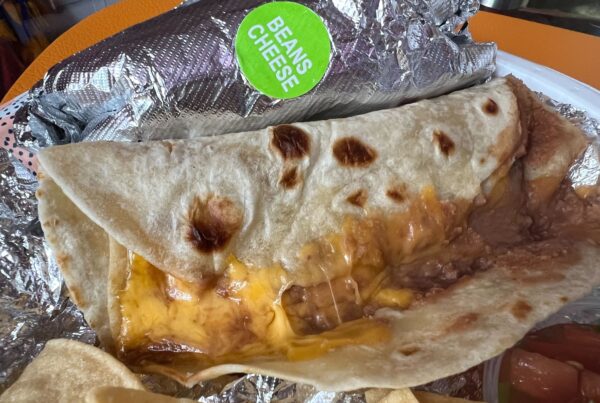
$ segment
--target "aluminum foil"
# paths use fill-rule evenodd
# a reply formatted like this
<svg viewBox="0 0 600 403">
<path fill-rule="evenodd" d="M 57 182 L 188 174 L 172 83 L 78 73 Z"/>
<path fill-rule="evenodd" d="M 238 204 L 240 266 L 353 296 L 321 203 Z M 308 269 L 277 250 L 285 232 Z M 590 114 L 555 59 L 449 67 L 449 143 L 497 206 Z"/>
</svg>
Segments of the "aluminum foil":
<svg viewBox="0 0 600 403">
<path fill-rule="evenodd" d="M 56 66 L 31 90 L 26 103 L 15 115 L 16 142 L 32 150 L 61 143 L 110 139 L 127 141 L 177 137 L 182 138 L 252 129 L 275 123 L 356 114 L 430 96 L 483 80 L 493 72 L 494 44 L 474 44 L 462 26 L 478 7 L 477 0 L 417 0 L 405 1 L 329 0 L 301 1 L 322 16 L 331 33 L 333 44 L 332 60 L 328 73 L 316 89 L 301 98 L 287 101 L 273 100 L 258 93 L 246 84 L 234 61 L 232 46 L 235 29 L 245 14 L 261 2 L 255 1 L 188 0 L 185 5 L 172 12 L 123 32 L 68 59 Z M 11 384 L 50 338 L 66 337 L 92 344 L 97 342 L 94 332 L 87 326 L 82 315 L 67 297 L 60 273 L 45 243 L 38 219 L 35 195 L 37 180 L 17 159 L 0 149 L 0 393 Z M 187 389 L 164 377 L 145 375 L 142 379 L 149 389 L 175 396 L 194 398 L 201 402 L 362 402 L 365 396 L 361 391 L 350 393 L 332 393 L 270 377 L 255 375 L 222 378 Z M 596 184 L 600 172 L 597 147 L 591 147 L 571 175 L 577 183 Z M 593 136 L 600 137 L 600 125 L 568 105 L 555 104 L 558 110 Z M 450 379 L 438 381 L 438 385 L 458 384 Z M 461 394 L 455 387 L 450 393 Z"/>
<path fill-rule="evenodd" d="M 88 343 L 94 343 L 96 338 L 95 334 L 84 321 L 82 313 L 67 299 L 60 272 L 53 259 L 49 258 L 49 251 L 46 247 L 37 215 L 37 204 L 34 193 L 38 183 L 30 172 L 4 150 L 0 150 L 0 393 L 14 380 L 49 339 L 63 337 L 76 339 Z"/>
<path fill-rule="evenodd" d="M 188 389 L 182 386 L 175 381 L 159 375 L 143 375 L 142 380 L 147 388 L 152 391 L 173 396 L 193 399 L 203 403 L 234 403 L 241 402 L 278 403 L 365 403 L 364 391 L 340 393 L 320 391 L 309 385 L 295 383 L 273 377 L 255 374 L 249 374 L 244 376 L 229 375 L 209 382 L 205 382 Z"/>
<path fill-rule="evenodd" d="M 184 138 L 257 129 L 271 124 L 350 115 L 397 105 L 401 103 L 446 92 L 484 80 L 493 73 L 496 47 L 493 43 L 478 44 L 473 42 L 463 25 L 478 9 L 478 0 L 299 0 L 322 17 L 331 35 L 332 55 L 327 73 L 318 86 L 306 95 L 292 100 L 276 100 L 261 94 L 248 85 L 238 68 L 233 47 L 237 27 L 248 12 L 265 1 L 261 0 L 189 0 L 186 5 L 122 32 L 69 58 L 52 68 L 31 91 L 28 104 L 16 120 L 16 131 L 20 140 L 34 146 L 103 139 L 142 140 L 165 138 Z"/>
</svg>

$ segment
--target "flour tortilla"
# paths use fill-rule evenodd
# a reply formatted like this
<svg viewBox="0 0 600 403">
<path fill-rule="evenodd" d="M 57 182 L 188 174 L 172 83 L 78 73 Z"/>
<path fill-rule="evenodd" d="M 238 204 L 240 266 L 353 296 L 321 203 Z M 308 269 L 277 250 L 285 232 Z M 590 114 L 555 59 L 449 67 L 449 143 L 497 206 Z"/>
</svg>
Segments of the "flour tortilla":
<svg viewBox="0 0 600 403">
<path fill-rule="evenodd" d="M 40 172 L 39 179 L 40 185 L 36 193 L 39 202 L 38 211 L 46 239 L 60 268 L 70 293 L 70 297 L 84 313 L 85 319 L 95 331 L 107 350 L 112 351 L 114 347 L 113 339 L 110 332 L 107 304 L 108 299 L 106 286 L 109 266 L 109 238 L 106 232 L 87 217 L 60 189 L 52 179 Z"/>
<path fill-rule="evenodd" d="M 300 270 L 296 255 L 302 245 L 338 230 L 344 215 L 362 216 L 364 209 L 345 200 L 360 189 L 367 193 L 366 207 L 391 212 L 404 210 L 406 206 L 388 197 L 385 192 L 392 187 L 403 187 L 407 194 L 417 194 L 427 186 L 432 186 L 442 200 L 471 200 L 481 193 L 481 185 L 502 165 L 509 165 L 522 139 L 516 97 L 506 79 L 500 79 L 487 84 L 431 100 L 344 119 L 293 124 L 309 137 L 305 148 L 294 139 L 286 142 L 287 158 L 272 144 L 273 127 L 258 131 L 189 140 L 144 143 L 90 142 L 47 148 L 39 154 L 41 169 L 83 213 L 119 243 L 139 254 L 155 266 L 185 280 L 196 281 L 207 275 L 224 272 L 229 254 L 245 262 L 262 268 L 279 260 L 289 271 Z M 220 217 L 230 225 L 232 238 L 225 248 L 209 253 L 201 253 L 187 241 L 190 211 L 195 204 L 201 205 L 215 198 L 226 198 L 231 204 Z M 339 162 L 332 153 L 337 140 L 353 138 L 376 154 L 372 162 L 350 167 Z M 445 155 L 435 137 L 436 132 L 443 133 L 454 144 L 449 155 Z M 287 188 L 282 185 L 282 178 L 295 168 L 296 185 Z M 497 106 L 496 113 L 485 113 L 484 108 L 490 98 Z M 44 226 L 47 211 L 40 209 Z"/>
<path fill-rule="evenodd" d="M 523 285 L 512 280 L 512 273 L 500 267 L 478 274 L 429 303 L 401 312 L 389 310 L 380 312 L 378 316 L 389 320 L 393 327 L 392 343 L 367 346 L 348 346 L 334 350 L 317 359 L 290 363 L 284 360 L 256 360 L 252 362 L 216 366 L 191 375 L 165 367 L 156 366 L 148 369 L 166 374 L 188 385 L 230 373 L 258 373 L 279 377 L 292 381 L 311 384 L 321 390 L 345 391 L 368 387 L 396 389 L 418 386 L 468 369 L 501 353 L 523 337 L 533 325 L 555 312 L 566 303 L 589 293 L 595 284 L 600 284 L 600 256 L 596 247 L 581 243 L 580 248 L 581 260 L 563 273 L 566 277 L 562 281 Z M 532 309 L 524 316 L 515 314 L 515 310 L 523 301 Z M 465 326 L 453 326 L 463 322 Z"/>
<path fill-rule="evenodd" d="M 223 271 L 227 255 L 257 267 L 267 267 L 278 261 L 290 272 L 311 278 L 311 270 L 303 265 L 297 254 L 302 245 L 338 230 L 345 215 L 362 216 L 364 209 L 346 201 L 360 189 L 368 195 L 366 206 L 390 213 L 407 208 L 386 196 L 388 188 L 401 185 L 410 195 L 432 186 L 441 200 L 471 200 L 490 191 L 522 152 L 528 131 L 551 124 L 557 133 L 555 147 L 538 147 L 528 155 L 525 173 L 528 178 L 562 177 L 585 145 L 583 135 L 562 118 L 544 108 L 525 87 L 511 79 L 497 79 L 487 84 L 407 106 L 345 119 L 294 124 L 309 137 L 273 146 L 274 129 L 186 141 L 158 142 L 145 144 L 89 143 L 49 148 L 38 156 L 45 178 L 41 181 L 40 220 L 52 247 L 68 256 L 68 263 L 85 254 L 88 265 L 61 264 L 69 289 L 82 290 L 95 309 L 83 310 L 90 321 L 110 316 L 111 334 L 118 334 L 120 317 L 116 297 L 127 275 L 124 260 L 131 249 L 160 269 L 191 282 Z M 158 366 L 145 368 L 172 376 L 187 385 L 229 373 L 263 373 L 313 385 L 320 389 L 338 391 L 370 387 L 397 389 L 415 386 L 464 370 L 502 352 L 522 337 L 532 326 L 570 301 L 583 295 L 600 282 L 599 255 L 597 247 L 582 243 L 578 248 L 581 258 L 563 273 L 563 280 L 523 284 L 514 280 L 510 270 L 500 267 L 478 274 L 427 302 L 402 312 L 381 309 L 377 315 L 388 319 L 394 331 L 390 344 L 342 347 L 314 360 L 291 362 L 266 358 L 240 364 L 220 365 L 198 372 Z M 189 238 L 190 219 L 198 210 L 220 224 L 230 238 L 220 249 L 199 251 Z M 64 225 L 64 234 L 77 234 L 82 226 L 107 235 L 109 244 L 95 243 L 84 252 L 82 242 L 58 242 L 55 217 Z M 341 151 L 362 151 L 339 159 L 333 151 L 340 141 L 347 141 Z M 73 214 L 73 205 L 80 210 L 81 223 L 63 219 Z M 110 256 L 111 269 L 109 275 L 102 256 Z M 66 196 L 72 205 L 52 201 Z M 530 307 L 525 313 L 514 313 L 518 306 Z M 90 290 L 81 284 L 93 284 Z"/>
<path fill-rule="evenodd" d="M 300 245 L 337 230 L 344 214 L 362 215 L 363 209 L 345 200 L 360 189 L 365 191 L 368 206 L 393 212 L 405 208 L 386 196 L 386 188 L 405 185 L 405 192 L 417 192 L 427 185 L 433 185 L 441 197 L 471 199 L 481 192 L 481 186 L 500 167 L 510 165 L 516 143 L 521 138 L 517 100 L 509 82 L 505 79 L 433 100 L 345 119 L 295 124 L 309 136 L 310 146 L 296 158 L 286 158 L 271 143 L 273 129 L 187 141 L 159 142 L 146 144 L 88 143 L 49 148 L 40 153 L 40 186 L 38 192 L 40 222 L 74 300 L 107 349 L 113 349 L 113 336 L 118 330 L 118 303 L 107 295 L 109 259 L 124 261 L 123 252 L 109 251 L 109 238 L 142 256 L 154 265 L 180 278 L 195 282 L 207 274 L 221 272 L 225 266 L 224 260 L 231 254 L 250 264 L 263 267 L 279 260 L 290 270 L 299 270 L 296 254 Z M 208 254 L 199 253 L 187 240 L 190 206 L 197 197 L 206 198 L 211 194 L 227 196 L 241 212 L 243 222 L 225 249 Z M 344 168 L 331 154 L 331 146 L 337 138 L 351 136 L 365 142 L 377 152 L 376 160 L 367 167 Z M 432 138 L 435 130 L 444 131 L 456 145 L 454 152 L 448 158 Z M 295 167 L 299 183 L 290 189 L 281 186 L 282 173 Z M 482 108 L 492 98 L 498 107 L 498 114 L 487 114 Z M 117 274 L 111 281 L 113 287 L 124 283 L 124 277 Z"/>
<path fill-rule="evenodd" d="M 143 390 L 143 386 L 139 379 L 123 364 L 107 353 L 97 348 L 77 341 L 62 339 L 55 339 L 47 342 L 45 347 L 36 359 L 28 365 L 23 373 L 15 383 L 0 396 L 0 403 L 18 402 L 23 403 L 62 403 L 83 402 L 86 393 L 96 387 L 103 386 L 121 387 L 139 390 Z"/>
</svg>

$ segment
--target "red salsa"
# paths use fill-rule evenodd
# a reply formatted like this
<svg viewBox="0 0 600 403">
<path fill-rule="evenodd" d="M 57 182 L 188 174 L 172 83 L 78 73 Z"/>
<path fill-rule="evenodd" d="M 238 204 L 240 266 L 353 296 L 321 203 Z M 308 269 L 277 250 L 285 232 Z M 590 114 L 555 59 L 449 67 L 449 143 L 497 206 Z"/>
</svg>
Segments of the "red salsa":
<svg viewBox="0 0 600 403">
<path fill-rule="evenodd" d="M 499 378 L 499 403 L 536 403 L 540 402 L 559 403 L 600 402 L 600 328 L 594 326 L 574 324 L 559 324 L 529 333 L 517 346 L 506 352 L 502 360 Z"/>
</svg>

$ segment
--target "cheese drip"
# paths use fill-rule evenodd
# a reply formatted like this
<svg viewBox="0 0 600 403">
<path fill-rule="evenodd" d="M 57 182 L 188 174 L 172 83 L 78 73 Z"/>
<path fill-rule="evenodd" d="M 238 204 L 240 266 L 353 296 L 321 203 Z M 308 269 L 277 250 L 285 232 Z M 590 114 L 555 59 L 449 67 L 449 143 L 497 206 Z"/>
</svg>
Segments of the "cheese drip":
<svg viewBox="0 0 600 403">
<path fill-rule="evenodd" d="M 449 232 L 458 225 L 463 224 L 467 205 L 459 207 L 441 204 L 433 189 L 428 187 L 403 210 L 384 218 L 374 213 L 365 218 L 346 217 L 339 232 L 307 244 L 299 252 L 300 264 L 307 266 L 302 278 L 294 277 L 278 265 L 262 268 L 249 267 L 231 256 L 223 276 L 209 285 L 186 283 L 154 267 L 139 256 L 131 253 L 127 285 L 120 295 L 122 325 L 118 343 L 125 358 L 133 356 L 134 361 L 158 352 L 185 352 L 193 354 L 207 366 L 230 362 L 242 362 L 256 357 L 283 356 L 291 360 L 315 358 L 333 349 L 348 345 L 370 345 L 384 342 L 392 336 L 387 323 L 369 317 L 379 308 L 407 309 L 416 295 L 410 288 L 390 286 L 388 267 L 402 264 L 435 252 L 445 243 Z"/>
<path fill-rule="evenodd" d="M 314 358 L 340 346 L 362 344 L 376 344 L 390 340 L 390 330 L 387 324 L 380 320 L 364 318 L 344 323 L 334 329 L 315 335 L 301 335 L 294 332 L 279 299 L 288 282 L 285 271 L 279 266 L 253 270 L 231 257 L 225 276 L 216 283 L 208 286 L 183 282 L 157 269 L 138 255 L 130 253 L 130 274 L 126 287 L 120 294 L 122 321 L 119 343 L 121 352 L 126 356 L 132 352 L 141 353 L 155 351 L 175 351 L 195 353 L 197 359 L 209 365 L 230 362 L 242 362 L 251 358 L 265 356 L 283 356 L 290 360 L 300 360 Z"/>
</svg>

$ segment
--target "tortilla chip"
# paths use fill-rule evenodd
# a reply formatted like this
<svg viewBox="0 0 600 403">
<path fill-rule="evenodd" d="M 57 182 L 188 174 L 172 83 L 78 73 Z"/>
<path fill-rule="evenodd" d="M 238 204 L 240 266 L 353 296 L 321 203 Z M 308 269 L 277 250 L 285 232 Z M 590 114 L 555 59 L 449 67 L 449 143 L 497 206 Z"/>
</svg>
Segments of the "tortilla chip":
<svg viewBox="0 0 600 403">
<path fill-rule="evenodd" d="M 365 392 L 366 403 L 465 403 L 469 402 L 478 403 L 478 402 L 428 392 L 416 391 L 412 391 L 408 389 L 392 390 L 392 391 L 384 389 L 372 389 Z"/>
<path fill-rule="evenodd" d="M 417 399 L 419 403 L 463 403 L 467 402 L 480 403 L 484 402 L 479 402 L 458 398 L 437 394 L 428 392 L 418 391 L 413 391 L 413 393 Z"/>
<path fill-rule="evenodd" d="M 195 403 L 195 400 L 184 398 L 176 398 L 164 395 L 141 390 L 132 389 L 120 387 L 106 386 L 92 389 L 85 397 L 85 403 L 169 403 Z"/>
<path fill-rule="evenodd" d="M 381 389 L 372 389 L 365 392 L 366 403 L 419 403 L 419 402 L 410 389 L 406 388 L 406 389 L 393 390 Z"/>
<path fill-rule="evenodd" d="M 64 339 L 55 339 L 47 342 L 45 347 L 36 359 L 28 365 L 23 373 L 15 383 L 0 396 L 0 403 L 18 402 L 23 403 L 59 403 L 82 402 L 87 392 L 93 388 L 100 386 L 117 386 L 140 390 L 144 389 L 140 380 L 127 367 L 107 353 L 95 347 L 76 341 Z"/>
</svg>

